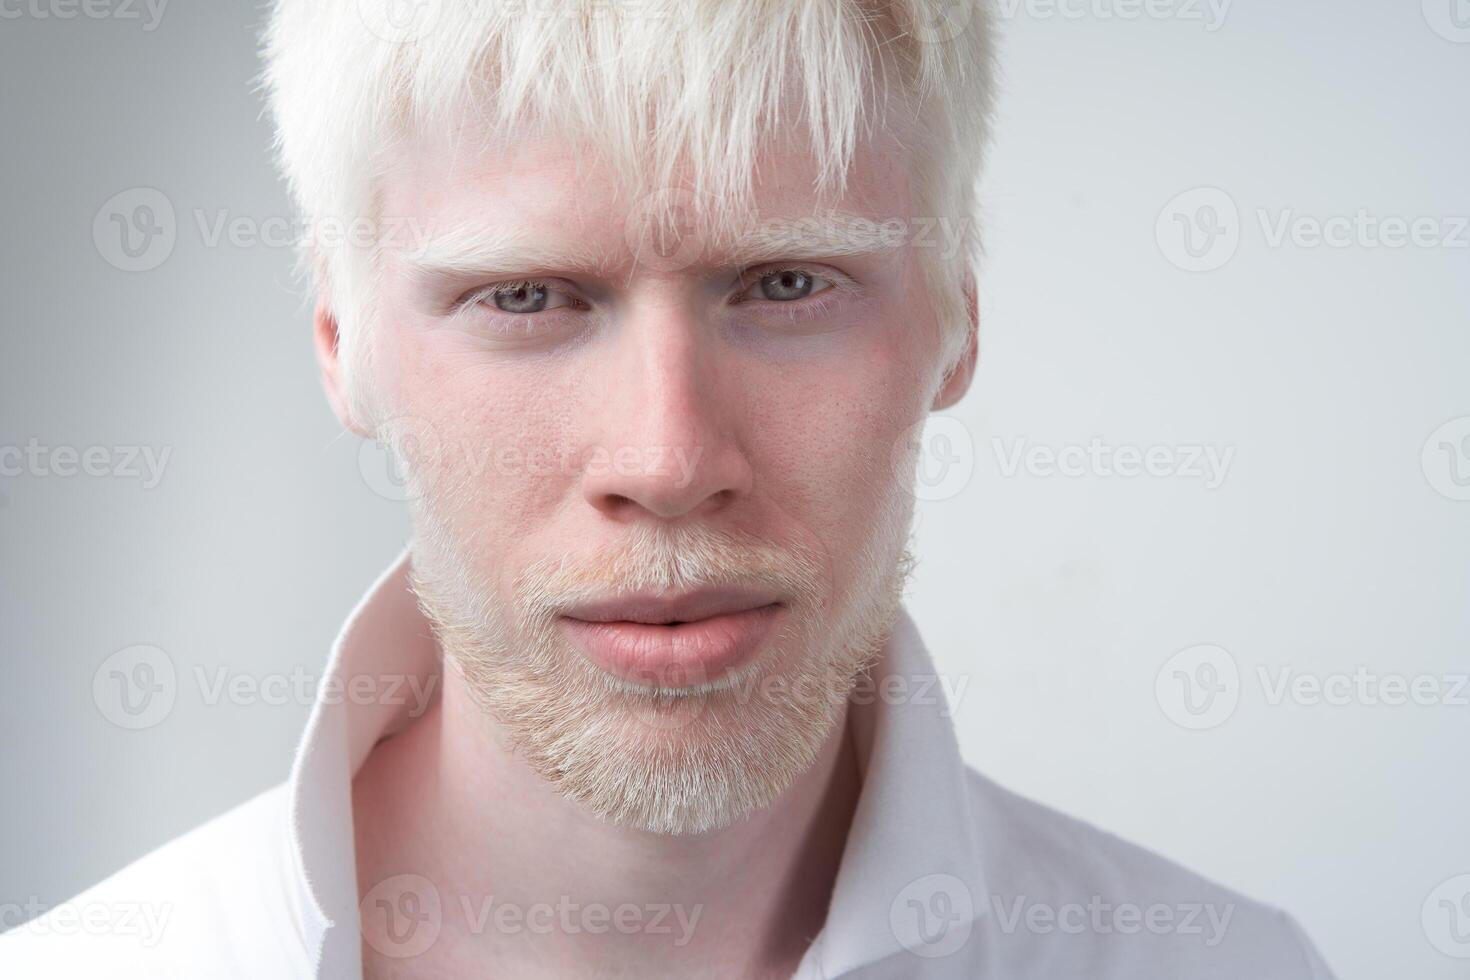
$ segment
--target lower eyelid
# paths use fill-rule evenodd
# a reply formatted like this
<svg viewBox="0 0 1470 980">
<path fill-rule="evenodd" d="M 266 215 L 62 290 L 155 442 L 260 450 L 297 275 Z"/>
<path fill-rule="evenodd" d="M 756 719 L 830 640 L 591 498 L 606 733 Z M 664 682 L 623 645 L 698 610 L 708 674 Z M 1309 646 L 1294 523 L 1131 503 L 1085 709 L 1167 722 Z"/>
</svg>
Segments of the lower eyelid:
<svg viewBox="0 0 1470 980">
<path fill-rule="evenodd" d="M 763 301 L 756 304 L 757 309 L 752 309 L 748 315 L 767 321 L 779 323 L 819 318 L 836 311 L 843 299 L 839 296 L 829 296 L 825 294 L 835 290 L 826 290 L 822 295 L 798 301 Z M 737 307 L 749 305 L 737 303 Z"/>
</svg>

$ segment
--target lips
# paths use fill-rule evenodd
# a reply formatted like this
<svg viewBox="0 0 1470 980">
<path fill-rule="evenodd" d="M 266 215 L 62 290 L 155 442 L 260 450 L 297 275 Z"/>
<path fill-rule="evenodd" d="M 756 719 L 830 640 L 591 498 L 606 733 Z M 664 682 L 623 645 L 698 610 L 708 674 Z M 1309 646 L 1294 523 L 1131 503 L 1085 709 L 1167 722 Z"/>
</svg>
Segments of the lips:
<svg viewBox="0 0 1470 980">
<path fill-rule="evenodd" d="M 567 611 L 557 622 L 588 660 L 614 676 L 645 686 L 665 688 L 690 688 L 714 682 L 753 659 L 785 610 L 785 606 L 772 595 L 747 590 L 709 589 L 679 594 L 626 594 L 580 605 Z"/>
</svg>

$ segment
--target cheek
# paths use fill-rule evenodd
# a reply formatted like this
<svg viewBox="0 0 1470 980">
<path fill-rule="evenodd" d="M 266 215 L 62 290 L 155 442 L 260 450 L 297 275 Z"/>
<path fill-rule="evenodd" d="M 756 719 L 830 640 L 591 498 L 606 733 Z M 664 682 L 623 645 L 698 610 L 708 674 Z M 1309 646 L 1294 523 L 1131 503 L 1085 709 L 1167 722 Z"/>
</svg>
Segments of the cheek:
<svg viewBox="0 0 1470 980">
<path fill-rule="evenodd" d="M 839 360 L 779 372 L 768 380 L 760 414 L 751 419 L 751 443 L 758 488 L 777 509 L 818 538 L 834 560 L 857 549 L 898 494 L 903 494 L 909 472 L 896 464 L 913 426 L 923 418 L 921 363 L 912 344 L 904 343 L 895 331 L 876 331 L 867 343 L 849 348 Z"/>
<path fill-rule="evenodd" d="M 577 485 L 573 421 L 578 413 L 578 385 L 565 372 L 541 362 L 490 359 L 447 331 L 400 329 L 397 334 L 397 410 L 426 424 L 435 439 L 434 463 L 425 488 L 435 507 L 463 541 L 467 554 L 503 555 L 521 541 L 542 536 L 554 513 Z"/>
</svg>

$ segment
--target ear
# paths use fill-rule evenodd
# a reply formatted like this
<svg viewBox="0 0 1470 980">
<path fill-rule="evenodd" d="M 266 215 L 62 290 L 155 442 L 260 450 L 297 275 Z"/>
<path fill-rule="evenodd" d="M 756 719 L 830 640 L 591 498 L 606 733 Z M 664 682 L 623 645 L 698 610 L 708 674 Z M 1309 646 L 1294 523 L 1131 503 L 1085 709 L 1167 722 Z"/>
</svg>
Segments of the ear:
<svg viewBox="0 0 1470 980">
<path fill-rule="evenodd" d="M 957 403 L 967 392 L 973 379 L 978 357 L 978 307 L 976 286 L 973 274 L 967 272 L 963 288 L 968 318 L 967 342 L 962 355 L 946 376 L 930 410 L 936 411 L 946 409 Z"/>
<path fill-rule="evenodd" d="M 367 438 L 370 434 L 354 417 L 346 390 L 340 359 L 340 334 L 339 325 L 329 298 L 324 292 L 318 295 L 313 317 L 314 346 L 322 381 L 330 406 L 344 427 L 360 436 Z"/>
</svg>

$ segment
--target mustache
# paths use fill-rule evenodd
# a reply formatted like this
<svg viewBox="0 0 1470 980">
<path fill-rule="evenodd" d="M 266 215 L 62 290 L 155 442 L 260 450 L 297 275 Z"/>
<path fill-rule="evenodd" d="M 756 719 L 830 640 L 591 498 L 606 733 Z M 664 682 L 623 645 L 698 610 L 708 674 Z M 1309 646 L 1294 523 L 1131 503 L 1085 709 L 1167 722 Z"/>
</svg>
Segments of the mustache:
<svg viewBox="0 0 1470 980">
<path fill-rule="evenodd" d="M 805 544 L 777 544 L 741 531 L 695 525 L 678 526 L 644 524 L 633 526 L 623 538 L 581 558 L 567 555 L 539 560 L 520 572 L 513 587 L 522 615 L 535 622 L 547 622 L 573 606 L 623 593 L 646 591 L 682 592 L 707 587 L 734 587 L 774 593 L 793 606 L 811 605 L 819 601 L 819 585 L 826 568 L 823 557 Z"/>
</svg>

